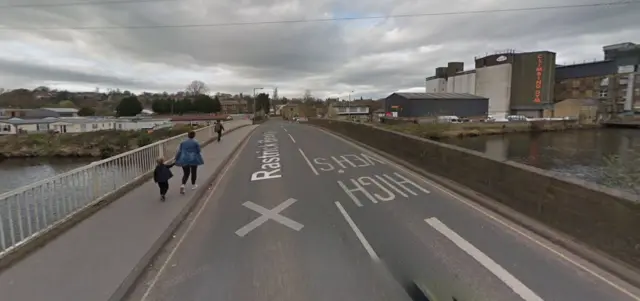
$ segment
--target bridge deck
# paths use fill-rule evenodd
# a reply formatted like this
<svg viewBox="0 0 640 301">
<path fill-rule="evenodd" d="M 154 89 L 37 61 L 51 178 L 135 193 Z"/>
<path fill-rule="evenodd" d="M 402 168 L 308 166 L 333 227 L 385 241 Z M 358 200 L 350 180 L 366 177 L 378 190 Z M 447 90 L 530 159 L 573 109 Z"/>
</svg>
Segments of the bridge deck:
<svg viewBox="0 0 640 301">
<path fill-rule="evenodd" d="M 54 301 L 84 300 L 98 301 L 109 300 L 149 252 L 178 216 L 198 193 L 188 187 L 185 195 L 179 195 L 181 171 L 178 167 L 173 167 L 175 177 L 171 180 L 166 202 L 160 203 L 158 188 L 152 180 L 133 190 L 120 199 L 106 207 L 0 274 L 0 289 L 2 300 L 23 301 L 45 300 Z M 236 130 L 223 137 L 222 143 L 213 142 L 202 150 L 206 164 L 199 169 L 198 180 L 201 189 L 208 189 L 206 181 L 230 156 L 235 148 L 250 133 L 254 126 L 248 126 Z"/>
</svg>

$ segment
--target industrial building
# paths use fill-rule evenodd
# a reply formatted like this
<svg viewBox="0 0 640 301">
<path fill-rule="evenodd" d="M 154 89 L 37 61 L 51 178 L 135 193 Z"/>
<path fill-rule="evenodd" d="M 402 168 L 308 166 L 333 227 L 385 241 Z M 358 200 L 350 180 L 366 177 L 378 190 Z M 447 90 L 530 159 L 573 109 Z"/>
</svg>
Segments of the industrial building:
<svg viewBox="0 0 640 301">
<path fill-rule="evenodd" d="M 639 110 L 640 106 L 640 45 L 628 42 L 603 47 L 604 60 L 561 66 L 556 66 L 556 86 L 554 95 L 556 102 L 572 98 L 578 98 L 597 99 L 606 104 L 606 110 L 610 113 Z"/>
<path fill-rule="evenodd" d="M 445 67 L 436 68 L 436 74 L 426 79 L 425 89 L 427 93 L 466 93 L 490 99 L 488 113 L 493 116 L 516 115 L 523 115 L 531 117 L 542 117 L 543 111 L 551 106 L 553 101 L 555 70 L 555 53 L 546 51 L 519 53 L 512 51 L 505 51 L 475 59 L 475 70 L 464 71 L 463 62 L 451 62 Z"/>
<path fill-rule="evenodd" d="M 391 113 L 395 117 L 422 117 L 445 116 L 471 117 L 486 116 L 488 111 L 489 102 L 488 98 L 478 96 L 466 93 L 394 93 L 385 98 L 385 111 Z"/>
</svg>

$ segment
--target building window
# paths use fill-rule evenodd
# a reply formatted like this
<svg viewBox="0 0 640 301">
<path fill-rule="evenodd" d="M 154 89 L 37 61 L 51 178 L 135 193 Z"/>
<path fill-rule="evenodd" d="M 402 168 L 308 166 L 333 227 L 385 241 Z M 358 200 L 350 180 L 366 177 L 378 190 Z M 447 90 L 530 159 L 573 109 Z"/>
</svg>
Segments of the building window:
<svg viewBox="0 0 640 301">
<path fill-rule="evenodd" d="M 92 124 L 92 129 L 98 129 L 98 124 Z"/>
<path fill-rule="evenodd" d="M 0 130 L 3 132 L 11 132 L 11 125 L 2 125 L 4 126 L 0 127 Z"/>
<path fill-rule="evenodd" d="M 36 125 L 37 131 L 48 131 L 49 129 L 49 125 L 47 124 L 38 124 Z"/>
<path fill-rule="evenodd" d="M 593 97 L 593 90 L 586 90 L 585 92 L 585 96 L 589 98 Z"/>
<path fill-rule="evenodd" d="M 340 107 L 339 106 L 338 111 L 342 113 L 346 112 L 346 107 Z"/>
<path fill-rule="evenodd" d="M 606 89 L 602 89 L 601 91 L 600 89 L 599 96 L 600 98 L 604 98 L 608 97 L 608 90 Z"/>
<path fill-rule="evenodd" d="M 580 80 L 576 79 L 572 81 L 572 84 L 573 88 L 577 88 L 580 87 Z"/>
<path fill-rule="evenodd" d="M 634 90 L 635 96 L 640 96 L 640 88 L 635 88 Z"/>
</svg>

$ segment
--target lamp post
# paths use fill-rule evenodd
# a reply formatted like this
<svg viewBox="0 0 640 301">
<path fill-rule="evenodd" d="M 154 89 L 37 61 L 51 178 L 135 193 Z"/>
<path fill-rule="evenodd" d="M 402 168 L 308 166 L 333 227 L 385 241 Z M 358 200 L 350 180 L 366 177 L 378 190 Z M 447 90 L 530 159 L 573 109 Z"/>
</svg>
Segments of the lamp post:
<svg viewBox="0 0 640 301">
<path fill-rule="evenodd" d="M 354 93 L 354 91 L 350 91 L 348 95 L 348 119 L 351 120 L 350 108 L 351 98 L 351 93 Z"/>
<path fill-rule="evenodd" d="M 253 109 L 254 119 L 256 115 L 256 106 L 257 108 L 256 103 L 257 102 L 256 95 L 256 90 L 261 90 L 265 88 L 254 88 L 253 91 Z"/>
</svg>

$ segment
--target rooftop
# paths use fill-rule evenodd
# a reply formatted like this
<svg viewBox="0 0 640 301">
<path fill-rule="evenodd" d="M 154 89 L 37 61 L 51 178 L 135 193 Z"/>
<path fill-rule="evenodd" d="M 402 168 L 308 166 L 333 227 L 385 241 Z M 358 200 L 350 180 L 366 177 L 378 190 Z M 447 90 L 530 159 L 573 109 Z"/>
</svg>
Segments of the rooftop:
<svg viewBox="0 0 640 301">
<path fill-rule="evenodd" d="M 487 99 L 487 98 L 471 94 L 465 93 L 427 93 L 402 92 L 398 93 L 392 93 L 389 97 L 395 94 L 406 99 L 421 100 L 445 99 L 454 99 L 452 100 L 461 99 Z"/>
<path fill-rule="evenodd" d="M 73 108 L 42 108 L 40 109 L 47 110 L 60 113 L 76 113 L 80 110 Z"/>
</svg>

